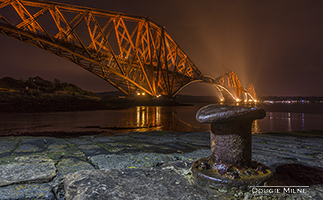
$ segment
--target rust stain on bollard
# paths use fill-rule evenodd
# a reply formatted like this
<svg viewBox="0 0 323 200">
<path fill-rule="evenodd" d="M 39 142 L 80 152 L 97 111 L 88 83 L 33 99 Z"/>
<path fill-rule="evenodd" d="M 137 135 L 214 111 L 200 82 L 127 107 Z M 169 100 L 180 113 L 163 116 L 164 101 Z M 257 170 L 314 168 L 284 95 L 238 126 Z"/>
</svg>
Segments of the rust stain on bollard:
<svg viewBox="0 0 323 200">
<path fill-rule="evenodd" d="M 252 145 L 251 132 L 252 122 L 256 119 L 260 119 L 264 118 L 266 114 L 264 110 L 256 107 L 224 106 L 216 104 L 214 105 L 209 105 L 202 108 L 197 112 L 196 117 L 197 121 L 201 123 L 210 123 L 211 125 L 210 137 L 211 143 L 211 156 L 195 161 L 192 167 L 192 173 L 197 183 L 201 185 L 213 186 L 217 186 L 221 188 L 226 188 L 237 187 L 243 189 L 250 185 L 263 185 L 272 179 L 273 175 L 272 171 L 266 166 L 251 159 L 252 155 Z"/>
</svg>

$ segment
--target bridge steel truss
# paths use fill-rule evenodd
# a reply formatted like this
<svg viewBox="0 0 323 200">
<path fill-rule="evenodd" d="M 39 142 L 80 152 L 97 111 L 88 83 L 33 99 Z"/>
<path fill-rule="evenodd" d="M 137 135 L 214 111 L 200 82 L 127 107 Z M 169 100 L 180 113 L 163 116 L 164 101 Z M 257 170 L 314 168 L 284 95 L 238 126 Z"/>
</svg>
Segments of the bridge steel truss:
<svg viewBox="0 0 323 200">
<path fill-rule="evenodd" d="M 194 80 L 203 78 L 202 74 L 177 44 L 169 35 L 164 28 L 158 25 L 148 18 L 144 18 L 140 17 L 71 5 L 34 0 L 0 0 L 0 24 L 0 33 L 33 45 L 48 51 L 73 62 L 88 70 L 107 81 L 115 87 L 128 95 L 138 91 L 147 93 L 152 96 L 163 95 L 167 95 L 171 96 L 184 85 L 189 82 Z M 19 17 L 19 23 L 15 23 L 10 19 L 5 17 L 6 7 L 14 8 Z"/>
<path fill-rule="evenodd" d="M 163 95 L 172 97 L 188 84 L 197 81 L 201 81 L 216 85 L 221 92 L 235 93 L 233 98 L 239 97 L 243 92 L 248 93 L 242 87 L 240 82 L 234 72 L 228 72 L 216 79 L 204 76 L 174 40 L 170 36 L 164 28 L 150 19 L 126 14 L 84 7 L 38 0 L 0 0 L 0 33 L 40 48 L 73 62 L 105 80 L 127 95 L 135 94 L 139 92 L 144 92 L 154 97 Z"/>
</svg>

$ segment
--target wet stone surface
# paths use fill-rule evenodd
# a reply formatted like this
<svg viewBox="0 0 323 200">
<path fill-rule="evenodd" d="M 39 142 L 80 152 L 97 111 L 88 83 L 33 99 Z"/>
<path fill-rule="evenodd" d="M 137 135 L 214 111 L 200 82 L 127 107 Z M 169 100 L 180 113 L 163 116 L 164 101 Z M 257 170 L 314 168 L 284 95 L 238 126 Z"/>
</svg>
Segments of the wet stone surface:
<svg viewBox="0 0 323 200">
<path fill-rule="evenodd" d="M 96 144 L 80 144 L 82 145 L 78 145 L 78 149 L 83 152 L 84 152 L 85 155 L 88 156 L 96 155 L 101 153 L 108 154 L 108 151 L 104 148 Z"/>
<path fill-rule="evenodd" d="M 94 168 L 91 164 L 87 162 L 74 157 L 75 158 L 64 158 L 60 159 L 56 165 L 57 173 L 56 177 L 48 184 L 53 188 L 54 193 L 58 200 L 59 199 L 64 199 L 65 197 L 64 183 L 63 182 L 66 175 L 77 172 L 77 171 L 86 170 L 94 170 Z"/>
<path fill-rule="evenodd" d="M 132 199 L 188 199 L 197 200 L 208 199 L 207 194 L 197 188 L 188 181 L 184 176 L 177 174 L 172 168 L 152 169 L 154 168 L 144 169 L 117 169 L 88 171 L 81 171 L 67 176 L 65 180 L 66 196 L 67 199 Z"/>
<path fill-rule="evenodd" d="M 240 191 L 236 189 L 226 190 L 217 189 L 209 190 L 200 187 L 193 183 L 190 168 L 195 160 L 206 157 L 210 155 L 210 138 L 209 133 L 179 133 L 162 131 L 164 132 L 136 133 L 128 133 L 116 136 L 84 136 L 77 138 L 62 139 L 46 137 L 6 137 L 0 138 L 0 180 L 4 183 L 0 187 L 0 199 L 79 199 L 68 197 L 76 192 L 80 192 L 77 197 L 85 199 L 95 199 L 101 195 L 109 195 L 111 199 L 129 196 L 129 199 L 144 197 L 151 195 L 157 199 L 164 199 L 173 197 L 177 199 L 272 199 L 271 196 L 264 195 L 260 196 L 253 195 L 250 191 Z M 252 151 L 253 159 L 269 166 L 274 170 L 279 169 L 277 180 L 299 181 L 291 177 L 300 175 L 321 173 L 311 168 L 307 168 L 295 174 L 296 168 L 285 166 L 287 164 L 299 164 L 317 169 L 323 169 L 323 138 L 313 138 L 259 134 L 253 136 L 253 146 Z M 298 194 L 291 195 L 281 194 L 273 199 L 323 199 L 323 183 L 318 179 L 312 178 L 314 182 L 308 189 L 306 194 L 302 196 Z M 83 176 L 88 182 L 93 183 L 90 188 L 79 178 Z M 113 177 L 115 181 L 108 182 L 103 177 Z M 130 189 L 131 185 L 136 185 L 138 181 L 142 182 L 133 189 Z M 142 189 L 151 186 L 146 192 Z"/>
<path fill-rule="evenodd" d="M 66 175 L 72 173 L 82 170 L 91 170 L 95 168 L 90 164 L 77 158 L 63 158 L 56 164 L 57 174 L 57 175 L 53 181 L 52 180 L 51 185 L 58 185 L 60 181 L 62 181 Z"/>
<path fill-rule="evenodd" d="M 55 200 L 55 196 L 52 192 L 52 188 L 47 184 L 20 184 L 16 185 L 12 185 L 3 187 L 0 190 L 0 199 L 4 200 L 21 199 L 40 199 L 51 200 Z"/>
<path fill-rule="evenodd" d="M 21 145 L 20 146 L 15 152 L 19 154 L 34 153 L 40 152 L 44 151 L 44 147 L 45 143 L 43 139 L 35 138 L 28 138 L 21 141 Z"/>
<path fill-rule="evenodd" d="M 16 149 L 19 142 L 20 141 L 14 141 L 7 139 L 9 140 L 0 140 L 0 157 L 6 156 L 10 155 L 12 151 Z"/>
<path fill-rule="evenodd" d="M 90 158 L 91 163 L 92 163 L 99 169 L 105 169 L 130 168 L 149 167 L 153 167 L 161 165 L 165 163 L 178 160 L 178 158 L 177 157 L 173 155 L 153 153 L 142 153 L 140 154 L 132 154 L 114 155 L 116 154 L 100 155 L 94 156 Z"/>
<path fill-rule="evenodd" d="M 16 183 L 31 182 L 36 182 L 40 183 L 47 182 L 54 178 L 56 175 L 56 170 L 55 166 L 54 161 L 46 157 L 40 156 L 34 155 L 36 156 L 30 155 L 32 156 L 21 157 L 17 157 L 13 159 L 9 164 L 0 165 L 0 186 L 4 186 Z"/>
</svg>

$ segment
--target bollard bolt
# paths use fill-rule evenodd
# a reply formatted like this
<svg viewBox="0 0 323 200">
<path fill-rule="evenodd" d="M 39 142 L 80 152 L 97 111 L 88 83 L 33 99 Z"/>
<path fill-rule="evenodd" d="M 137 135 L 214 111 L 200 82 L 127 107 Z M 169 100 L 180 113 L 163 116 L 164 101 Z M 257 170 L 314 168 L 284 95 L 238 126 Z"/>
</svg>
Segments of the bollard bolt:
<svg viewBox="0 0 323 200">
<path fill-rule="evenodd" d="M 193 163 L 192 170 L 193 175 L 197 183 L 201 185 L 218 186 L 222 188 L 238 187 L 242 189 L 247 187 L 249 185 L 261 185 L 271 180 L 273 173 L 267 166 L 252 160 L 252 143 L 251 134 L 252 122 L 256 119 L 260 119 L 264 118 L 266 114 L 264 110 L 256 107 L 227 106 L 214 104 L 203 107 L 197 112 L 196 117 L 197 121 L 201 123 L 210 123 L 211 125 L 210 137 L 211 143 L 211 156 L 197 160 Z"/>
</svg>

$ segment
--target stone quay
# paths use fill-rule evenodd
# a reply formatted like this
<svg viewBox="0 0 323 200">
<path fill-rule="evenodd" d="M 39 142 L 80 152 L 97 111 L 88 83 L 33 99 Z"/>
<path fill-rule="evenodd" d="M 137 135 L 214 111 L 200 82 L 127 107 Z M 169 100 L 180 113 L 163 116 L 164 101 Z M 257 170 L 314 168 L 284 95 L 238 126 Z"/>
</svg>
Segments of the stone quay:
<svg viewBox="0 0 323 200">
<path fill-rule="evenodd" d="M 156 131 L 154 132 L 131 132 L 112 136 L 96 135 L 73 138 L 38 137 L 0 137 L 0 200 L 9 199 L 160 199 L 289 199 L 323 199 L 323 131 L 313 131 L 290 133 L 272 133 L 252 135 L 252 159 L 269 167 L 274 173 L 275 183 L 269 188 L 251 188 L 243 191 L 237 188 L 221 189 L 204 188 L 195 183 L 192 177 L 191 166 L 195 160 L 209 156 L 211 151 L 210 146 L 210 132 L 178 132 Z M 304 191 L 303 193 L 279 192 L 284 190 L 283 186 L 303 186 L 303 188 L 291 188 L 287 191 Z M 269 191 L 276 191 L 270 194 Z"/>
</svg>

